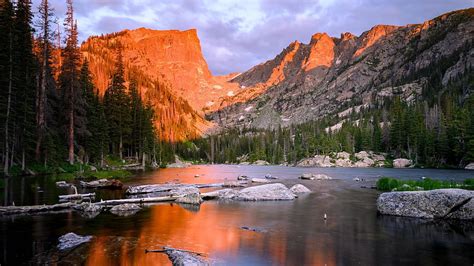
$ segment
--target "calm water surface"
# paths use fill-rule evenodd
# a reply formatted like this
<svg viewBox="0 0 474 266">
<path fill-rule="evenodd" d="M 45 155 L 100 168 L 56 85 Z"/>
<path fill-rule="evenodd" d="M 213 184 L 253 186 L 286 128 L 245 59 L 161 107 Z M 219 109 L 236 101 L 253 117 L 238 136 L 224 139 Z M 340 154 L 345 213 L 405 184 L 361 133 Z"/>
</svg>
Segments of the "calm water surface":
<svg viewBox="0 0 474 266">
<path fill-rule="evenodd" d="M 73 212 L 42 215 L 0 217 L 0 265 L 32 264 L 34 257 L 43 254 L 55 246 L 59 236 L 69 232 L 96 236 L 92 242 L 73 252 L 80 254 L 72 262 L 89 265 L 169 265 L 166 255 L 154 253 L 144 254 L 145 249 L 158 249 L 164 245 L 206 253 L 216 264 L 229 265 L 474 265 L 474 223 L 440 222 L 377 215 L 375 203 L 378 192 L 360 187 L 373 185 L 378 176 L 389 176 L 414 179 L 424 176 L 440 179 L 453 179 L 458 180 L 474 177 L 474 172 L 457 170 L 406 169 L 298 168 L 271 166 L 195 166 L 184 169 L 166 169 L 139 175 L 125 185 L 161 183 L 172 181 L 186 183 L 217 183 L 226 179 L 233 180 L 240 174 L 261 178 L 268 173 L 280 177 L 279 181 L 288 186 L 298 183 L 304 184 L 315 192 L 292 201 L 276 202 L 227 202 L 209 201 L 202 204 L 199 209 L 168 203 L 151 206 L 130 217 L 118 217 L 105 212 L 92 219 L 86 219 Z M 1 194 L 1 205 L 10 204 L 23 205 L 56 203 L 58 194 L 66 194 L 66 190 L 56 188 L 54 182 L 46 177 L 9 180 Z M 307 172 L 327 174 L 337 179 L 326 181 L 297 180 L 298 176 Z M 123 198 L 123 191 L 97 191 L 97 199 Z M 258 228 L 261 232 L 241 230 L 242 226 Z M 353 182 L 354 177 L 365 178 L 366 182 Z M 327 222 L 322 218 L 325 212 L 328 217 Z M 67 259 L 62 263 L 72 263 Z"/>
</svg>

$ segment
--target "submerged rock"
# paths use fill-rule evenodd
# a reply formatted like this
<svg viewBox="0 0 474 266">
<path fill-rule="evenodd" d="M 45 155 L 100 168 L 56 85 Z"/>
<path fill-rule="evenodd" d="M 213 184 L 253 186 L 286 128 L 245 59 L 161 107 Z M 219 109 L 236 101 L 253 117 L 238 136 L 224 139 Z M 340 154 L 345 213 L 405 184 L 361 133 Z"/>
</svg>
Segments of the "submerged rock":
<svg viewBox="0 0 474 266">
<path fill-rule="evenodd" d="M 244 230 L 260 233 L 262 233 L 266 232 L 266 230 L 259 228 L 245 226 L 241 226 L 243 227 L 239 227 Z"/>
<path fill-rule="evenodd" d="M 299 194 L 310 193 L 313 192 L 305 186 L 300 184 L 297 184 L 293 186 L 289 190 L 295 194 Z"/>
<path fill-rule="evenodd" d="M 78 246 L 84 243 L 89 242 L 92 238 L 92 236 L 81 236 L 71 232 L 64 235 L 59 238 L 59 242 L 58 246 L 57 246 L 59 250 L 64 250 L 73 248 Z"/>
<path fill-rule="evenodd" d="M 253 183 L 270 183 L 271 181 L 267 179 L 257 178 L 252 178 L 251 181 Z"/>
<path fill-rule="evenodd" d="M 84 202 L 83 203 L 73 206 L 73 209 L 79 212 L 81 216 L 88 218 L 94 218 L 102 212 L 103 208 L 102 206 L 97 204 Z"/>
<path fill-rule="evenodd" d="M 377 209 L 382 214 L 422 218 L 447 218 L 467 220 L 474 220 L 474 191 L 458 189 L 438 189 L 440 190 L 424 191 L 394 192 L 384 193 L 380 195 L 377 201 Z"/>
<path fill-rule="evenodd" d="M 182 266 L 189 265 L 197 266 L 204 265 L 210 265 L 209 262 L 202 257 L 197 254 L 189 252 L 166 247 L 163 248 L 173 265 L 179 266 L 184 265 Z"/>
<path fill-rule="evenodd" d="M 333 178 L 327 175 L 323 174 L 309 174 L 307 173 L 300 176 L 300 179 L 311 180 L 329 180 L 333 179 Z"/>
<path fill-rule="evenodd" d="M 135 214 L 142 209 L 139 205 L 135 204 L 121 204 L 113 207 L 110 210 L 111 213 L 120 216 L 130 216 Z"/>
</svg>

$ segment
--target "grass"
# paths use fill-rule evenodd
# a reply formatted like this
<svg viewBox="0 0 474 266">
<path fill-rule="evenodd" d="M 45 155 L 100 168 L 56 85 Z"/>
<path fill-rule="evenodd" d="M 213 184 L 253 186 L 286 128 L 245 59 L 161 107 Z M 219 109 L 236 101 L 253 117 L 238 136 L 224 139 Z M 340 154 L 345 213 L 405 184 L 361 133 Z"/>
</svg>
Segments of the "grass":
<svg viewBox="0 0 474 266">
<path fill-rule="evenodd" d="M 377 189 L 381 191 L 406 191 L 429 190 L 447 188 L 459 188 L 463 189 L 474 190 L 474 178 L 467 179 L 462 182 L 449 181 L 445 180 L 436 180 L 428 178 L 421 180 L 403 180 L 387 177 L 383 177 L 378 180 L 376 184 Z"/>
</svg>

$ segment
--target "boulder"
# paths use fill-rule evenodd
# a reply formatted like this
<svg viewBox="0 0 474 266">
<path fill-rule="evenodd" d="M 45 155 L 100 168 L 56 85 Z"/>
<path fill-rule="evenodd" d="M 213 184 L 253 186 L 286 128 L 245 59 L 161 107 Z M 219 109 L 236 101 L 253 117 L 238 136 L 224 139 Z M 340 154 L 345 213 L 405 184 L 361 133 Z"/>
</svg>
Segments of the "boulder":
<svg viewBox="0 0 474 266">
<path fill-rule="evenodd" d="M 301 176 L 300 175 L 300 179 L 313 180 L 329 180 L 333 179 L 333 178 L 324 174 L 316 174 L 306 173 Z"/>
<path fill-rule="evenodd" d="M 368 152 L 364 151 L 360 151 L 360 152 L 354 154 L 355 157 L 359 160 L 364 160 L 365 158 L 369 158 L 370 156 Z"/>
<path fill-rule="evenodd" d="M 335 164 L 331 163 L 331 159 L 329 156 L 321 155 L 317 155 L 312 158 L 303 159 L 297 163 L 297 166 L 302 167 L 333 167 L 334 165 Z"/>
<path fill-rule="evenodd" d="M 110 210 L 111 213 L 120 216 L 130 216 L 135 214 L 142 209 L 141 208 L 138 204 L 121 204 L 113 207 Z"/>
<path fill-rule="evenodd" d="M 350 154 L 346 152 L 339 152 L 338 154 L 337 152 L 336 158 L 339 159 L 350 160 Z"/>
<path fill-rule="evenodd" d="M 370 165 L 362 161 L 357 161 L 353 166 L 357 168 L 365 168 L 370 167 Z"/>
<path fill-rule="evenodd" d="M 270 165 L 271 164 L 266 161 L 262 160 L 258 160 L 254 162 L 253 165 L 262 166 Z"/>
<path fill-rule="evenodd" d="M 190 193 L 192 194 L 187 194 L 175 200 L 177 201 L 174 202 L 179 203 L 195 205 L 200 205 L 203 201 L 199 193 Z"/>
<path fill-rule="evenodd" d="M 474 170 L 474 162 L 470 163 L 464 168 L 467 170 Z"/>
<path fill-rule="evenodd" d="M 59 237 L 59 242 L 58 246 L 57 246 L 60 251 L 74 248 L 84 243 L 89 242 L 92 238 L 92 236 L 81 236 L 71 232 Z"/>
<path fill-rule="evenodd" d="M 240 162 L 239 165 L 250 165 L 250 162 Z"/>
<path fill-rule="evenodd" d="M 249 179 L 248 176 L 243 175 L 239 175 L 237 178 L 237 180 L 248 180 Z"/>
<path fill-rule="evenodd" d="M 222 185 L 222 187 L 227 188 L 241 187 L 245 187 L 247 184 L 247 182 L 245 181 L 225 181 Z"/>
<path fill-rule="evenodd" d="M 243 201 L 261 201 L 282 200 L 292 200 L 297 196 L 292 192 L 284 185 L 280 183 L 275 183 L 273 184 L 269 184 L 251 187 L 240 190 L 233 199 Z"/>
<path fill-rule="evenodd" d="M 353 164 L 351 160 L 349 159 L 337 159 L 335 163 L 336 167 L 353 167 Z"/>
<path fill-rule="evenodd" d="M 376 153 L 372 154 L 372 159 L 375 161 L 380 161 L 384 162 L 386 159 L 384 155 L 380 154 L 374 154 Z"/>
<path fill-rule="evenodd" d="M 316 178 L 312 175 L 314 174 L 307 173 L 305 173 L 301 175 L 300 178 L 300 179 L 309 180 L 313 180 Z"/>
<path fill-rule="evenodd" d="M 290 189 L 290 191 L 294 193 L 294 194 L 298 194 L 311 193 L 312 191 L 303 185 L 299 184 L 297 184 L 293 186 Z"/>
<path fill-rule="evenodd" d="M 432 219 L 433 218 L 448 218 L 466 220 L 474 220 L 474 191 L 458 189 L 441 189 L 437 190 L 425 191 L 391 192 L 381 194 L 377 200 L 377 209 L 382 214 Z"/>
<path fill-rule="evenodd" d="M 218 190 L 204 193 L 201 195 L 203 199 L 213 199 L 228 200 L 232 199 L 236 196 L 238 192 L 237 190 L 229 189 L 221 189 L 223 190 Z"/>
<path fill-rule="evenodd" d="M 393 167 L 396 168 L 404 168 L 408 167 L 412 165 L 412 161 L 405 158 L 398 158 L 393 161 Z"/>
</svg>

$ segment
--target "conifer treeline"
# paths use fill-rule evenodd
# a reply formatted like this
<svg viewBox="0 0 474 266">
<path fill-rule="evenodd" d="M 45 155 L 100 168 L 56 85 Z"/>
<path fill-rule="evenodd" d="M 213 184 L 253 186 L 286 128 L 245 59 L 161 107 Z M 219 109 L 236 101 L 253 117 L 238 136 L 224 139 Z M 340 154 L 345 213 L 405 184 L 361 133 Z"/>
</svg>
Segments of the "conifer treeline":
<svg viewBox="0 0 474 266">
<path fill-rule="evenodd" d="M 72 0 L 66 0 L 67 11 L 64 23 L 65 34 L 64 47 L 55 46 L 52 41 L 56 36 L 51 29 L 54 19 L 53 10 L 50 6 L 48 0 L 42 0 L 39 8 L 34 31 L 31 2 L 27 0 L 19 0 L 14 3 L 10 0 L 0 0 L 0 88 L 0 160 L 4 174 L 9 175 L 12 169 L 25 171 L 29 165 L 36 164 L 46 165 L 59 164 L 66 161 L 72 164 L 78 162 L 102 165 L 105 156 L 112 154 L 121 158 L 125 156 L 142 159 L 143 163 L 150 162 L 153 158 L 152 153 L 155 141 L 153 123 L 153 113 L 151 107 L 142 101 L 136 82 L 131 82 L 127 88 L 124 81 L 124 70 L 120 50 L 117 51 L 117 63 L 104 99 L 100 99 L 92 81 L 87 60 L 82 60 L 78 42 L 78 30 Z M 59 50 L 61 54 L 59 60 L 53 59 L 52 53 Z"/>
<path fill-rule="evenodd" d="M 413 103 L 404 102 L 399 97 L 386 99 L 360 111 L 359 113 L 353 112 L 349 118 L 342 124 L 340 129 L 331 131 L 329 129 L 341 120 L 336 116 L 276 130 L 233 129 L 209 138 L 186 143 L 178 147 L 178 152 L 186 158 L 196 160 L 203 159 L 216 163 L 236 163 L 242 158 L 247 161 L 265 160 L 274 164 L 286 163 L 295 164 L 300 160 L 315 155 L 329 155 L 334 152 L 344 151 L 354 153 L 365 150 L 386 153 L 393 158 L 403 157 L 412 159 L 416 165 L 428 167 L 463 167 L 474 160 L 474 73 L 470 66 L 463 75 L 442 88 L 437 86 L 441 83 L 430 83 L 423 91 L 424 96 Z"/>
</svg>

